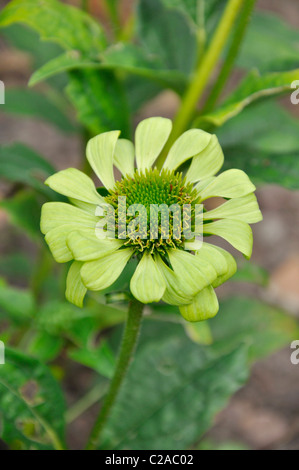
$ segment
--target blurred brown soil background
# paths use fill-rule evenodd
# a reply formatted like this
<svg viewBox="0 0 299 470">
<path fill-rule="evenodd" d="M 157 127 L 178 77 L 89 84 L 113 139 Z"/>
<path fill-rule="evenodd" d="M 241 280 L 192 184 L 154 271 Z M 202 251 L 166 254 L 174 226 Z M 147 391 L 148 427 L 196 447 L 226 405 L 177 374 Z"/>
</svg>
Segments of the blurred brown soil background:
<svg viewBox="0 0 299 470">
<path fill-rule="evenodd" d="M 252 449 L 299 449 L 299 366 L 292 365 L 290 361 L 290 348 L 285 349 L 258 363 L 253 367 L 250 382 L 232 398 L 228 407 L 216 417 L 215 423 L 207 437 L 215 442 L 232 441 L 241 443 Z M 277 186 L 268 186 L 259 189 L 257 195 L 264 218 L 264 222 L 254 226 L 254 241 L 253 261 L 270 271 L 270 285 L 266 292 L 267 299 L 285 307 L 294 315 L 299 316 L 299 192 L 291 192 Z M 18 141 L 27 144 L 49 160 L 59 169 L 79 165 L 82 151 L 79 138 L 73 135 L 69 137 L 47 124 L 33 119 L 17 118 L 0 113 L 0 143 L 4 144 Z M 0 77 L 7 86 L 25 86 L 32 71 L 30 59 L 27 55 L 15 50 L 8 49 L 4 41 L 0 39 Z M 13 251 L 15 246 L 23 247 L 35 256 L 34 247 L 10 225 L 5 213 L 0 210 L 0 253 L 8 253 Z M 278 14 L 293 26 L 299 28 L 299 0 L 259 0 L 258 8 L 272 11 Z M 177 98 L 170 92 L 165 92 L 155 99 L 140 112 L 138 119 L 152 115 L 162 115 L 172 117 L 177 106 Z M 72 374 L 68 374 L 66 385 L 68 399 L 71 403 L 78 399 L 91 381 L 91 371 L 79 366 Z M 80 447 L 93 415 L 92 409 L 73 423 L 69 436 L 73 447 Z M 94 0 L 91 4 L 97 17 L 105 21 L 105 13 L 100 1 Z M 292 106 L 287 96 L 281 101 L 295 115 L 299 118 L 299 106 Z M 123 13 L 125 17 L 132 1 L 123 1 Z M 0 199 L 9 188 L 6 184 L 0 183 Z M 232 291 L 235 286 L 229 285 L 222 290 L 222 296 Z M 262 294 L 253 288 L 251 294 L 258 297 Z M 1 8 L 8 2 L 0 0 Z M 240 285 L 239 293 L 246 289 Z M 78 0 L 66 3 L 79 4 Z"/>
</svg>

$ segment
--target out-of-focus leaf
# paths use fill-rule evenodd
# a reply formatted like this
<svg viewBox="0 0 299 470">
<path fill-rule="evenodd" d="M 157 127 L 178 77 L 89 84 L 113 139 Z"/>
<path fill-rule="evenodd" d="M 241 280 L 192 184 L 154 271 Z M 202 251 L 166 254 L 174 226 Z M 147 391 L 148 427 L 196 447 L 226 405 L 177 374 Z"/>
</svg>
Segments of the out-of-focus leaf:
<svg viewBox="0 0 299 470">
<path fill-rule="evenodd" d="M 248 374 L 248 363 L 263 357 L 290 343 L 299 333 L 296 320 L 275 309 L 255 300 L 244 298 L 233 298 L 222 303 L 218 315 L 209 322 L 213 337 L 213 343 L 208 346 L 198 346 L 187 338 L 180 325 L 167 322 L 167 327 L 163 328 L 163 323 L 152 320 L 144 323 L 139 347 L 128 374 L 128 380 L 124 385 L 103 437 L 102 448 L 117 450 L 122 449 L 183 449 L 192 446 L 202 435 L 209 426 L 215 413 L 223 407 L 229 397 L 242 385 Z"/>
<path fill-rule="evenodd" d="M 291 90 L 291 83 L 298 78 L 299 73 L 299 69 L 290 71 L 278 73 L 272 73 L 262 76 L 256 71 L 252 71 L 241 83 L 238 87 L 225 101 L 218 109 L 197 119 L 195 124 L 198 128 L 204 123 L 212 124 L 214 126 L 221 126 L 227 121 L 240 113 L 248 106 L 254 102 L 260 100 L 273 96 L 278 95 Z"/>
<path fill-rule="evenodd" d="M 33 266 L 32 261 L 28 254 L 20 252 L 13 252 L 4 255 L 3 253 L 0 257 L 0 276 L 5 278 L 6 280 L 13 281 L 16 283 L 27 281 L 30 277 L 32 273 Z"/>
<path fill-rule="evenodd" d="M 238 66 L 249 69 L 256 67 L 262 72 L 277 71 L 284 71 L 299 67 L 299 34 L 297 29 L 293 28 L 278 16 L 267 12 L 255 12 L 250 24 L 237 61 Z"/>
<path fill-rule="evenodd" d="M 165 68 L 171 70 L 178 70 L 188 76 L 194 68 L 196 57 L 196 35 L 185 15 L 178 10 L 165 8 L 160 0 L 140 0 L 138 7 L 138 34 L 143 47 L 160 62 L 161 68 Z M 178 41 L 178 31 L 180 39 Z"/>
<path fill-rule="evenodd" d="M 63 53 L 64 54 L 59 55 L 46 63 L 40 68 L 34 72 L 29 81 L 29 86 L 32 86 L 55 75 L 60 74 L 64 72 L 76 69 L 89 68 L 96 67 L 94 68 L 99 68 L 100 64 L 99 61 L 84 56 L 80 51 L 75 50 L 71 50 Z"/>
<path fill-rule="evenodd" d="M 43 362 L 48 362 L 54 360 L 59 354 L 62 348 L 64 343 L 63 339 L 56 336 L 51 335 L 44 331 L 37 331 L 34 336 L 30 342 L 27 352 L 31 355 Z"/>
<path fill-rule="evenodd" d="M 87 307 L 81 309 L 67 302 L 51 301 L 40 308 L 37 320 L 38 327 L 42 330 L 47 332 L 52 335 L 64 336 L 70 339 L 81 347 L 86 347 L 94 333 L 106 328 L 113 326 L 124 321 L 126 317 L 126 312 L 122 310 L 114 308 L 104 304 L 97 304 L 95 308 Z"/>
<path fill-rule="evenodd" d="M 38 33 L 26 26 L 19 24 L 14 24 L 6 28 L 2 29 L 1 33 L 9 45 L 22 51 L 28 54 L 32 62 L 32 67 L 35 69 L 43 66 L 46 62 L 50 61 L 55 57 L 62 53 L 61 47 L 54 43 L 40 41 Z M 49 80 L 49 84 L 57 90 L 63 90 L 67 83 L 67 79 L 66 74 L 62 74 L 59 76 L 55 76 Z"/>
<path fill-rule="evenodd" d="M 9 215 L 12 223 L 13 223 L 18 227 L 22 228 L 28 235 L 34 239 L 38 239 L 41 237 L 40 226 L 40 215 L 41 205 L 38 200 L 35 193 L 31 192 L 27 192 L 23 191 L 16 194 L 13 198 L 0 200 L 0 208 L 4 209 Z"/>
<path fill-rule="evenodd" d="M 185 14 L 195 27 L 197 26 L 200 20 L 199 15 L 201 8 L 203 8 L 203 4 L 205 3 L 205 0 L 162 0 L 162 3 L 167 7 L 173 9 L 177 9 Z"/>
<path fill-rule="evenodd" d="M 279 184 L 291 189 L 298 189 L 298 175 L 299 145 L 298 141 L 299 121 L 291 116 L 288 112 L 278 105 L 271 102 L 266 102 L 248 108 L 242 113 L 217 130 L 217 135 L 225 154 L 225 168 L 236 166 L 245 170 L 256 184 Z"/>
<path fill-rule="evenodd" d="M 257 284 L 262 286 L 266 286 L 268 282 L 269 278 L 269 274 L 264 268 L 246 260 L 242 259 L 242 260 L 238 261 L 238 267 L 237 271 L 231 280 L 238 282 L 247 282 Z"/>
<path fill-rule="evenodd" d="M 182 335 L 169 337 L 164 342 L 152 341 L 141 349 L 130 369 L 128 375 L 128 379 L 121 390 L 118 401 L 102 439 L 102 448 L 118 450 L 123 449 L 139 450 L 154 449 L 184 449 L 192 445 L 200 435 L 204 433 L 210 425 L 213 417 L 226 403 L 229 397 L 243 384 L 247 377 L 246 354 L 243 348 L 217 358 Z"/>
<path fill-rule="evenodd" d="M 222 147 L 227 148 L 238 146 L 250 147 L 253 151 L 258 150 L 275 154 L 296 152 L 299 148 L 298 138 L 299 128 L 299 120 L 293 117 L 284 109 L 276 103 L 270 101 L 266 101 L 247 108 L 240 114 L 228 122 L 216 131 L 218 137 Z M 227 151 L 225 156 L 229 159 L 229 154 Z"/>
<path fill-rule="evenodd" d="M 0 12 L 0 27 L 6 27 L 15 23 L 23 23 L 29 26 L 39 33 L 42 40 L 54 42 L 58 44 L 63 48 L 67 50 L 76 49 L 88 51 L 90 55 L 97 52 L 106 46 L 106 42 L 102 28 L 91 16 L 78 9 L 55 0 L 47 0 L 42 2 L 39 0 L 13 0 Z"/>
<path fill-rule="evenodd" d="M 115 365 L 115 358 L 113 353 L 108 345 L 105 341 L 102 341 L 98 347 L 90 348 L 78 349 L 70 350 L 68 355 L 71 359 L 84 365 L 94 370 L 100 374 L 108 378 L 111 378 L 113 374 Z"/>
<path fill-rule="evenodd" d="M 180 71 L 174 70 L 167 70 L 164 64 L 161 64 L 155 55 L 151 55 L 147 51 L 130 44 L 122 44 L 120 43 L 108 49 L 101 54 L 101 68 L 122 70 L 132 74 L 135 74 L 153 81 L 164 87 L 172 88 L 178 92 L 182 92 L 187 84 L 186 75 Z"/>
<path fill-rule="evenodd" d="M 238 167 L 247 173 L 250 177 L 257 185 L 268 184 L 278 184 L 285 187 L 285 188 L 297 190 L 299 189 L 299 181 L 298 177 L 299 169 L 299 151 L 296 151 L 289 153 L 284 152 L 280 153 L 272 153 L 259 150 L 255 150 L 248 147 L 241 146 L 239 147 L 226 148 L 226 154 L 230 156 L 226 162 L 226 166 Z"/>
<path fill-rule="evenodd" d="M 126 78 L 125 83 L 126 94 L 130 111 L 134 114 L 147 102 L 157 96 L 163 90 L 162 86 L 156 83 L 149 81 L 143 77 L 131 75 Z"/>
<path fill-rule="evenodd" d="M 5 364 L 1 365 L 0 376 L 0 402 L 2 429 L 0 434 L 2 439 L 13 449 L 45 449 L 62 448 L 64 441 L 64 400 L 60 388 L 47 368 L 37 360 L 15 351 L 6 348 L 5 355 Z"/>
<path fill-rule="evenodd" d="M 69 73 L 70 82 L 66 89 L 68 97 L 76 109 L 78 114 L 78 118 L 83 125 L 94 135 L 114 129 L 122 130 L 122 137 L 128 137 L 130 133 L 129 130 L 130 125 L 129 120 L 128 107 L 123 88 L 121 84 L 112 72 L 106 71 L 90 70 L 77 70 Z"/>
<path fill-rule="evenodd" d="M 4 178 L 11 182 L 24 184 L 33 188 L 52 199 L 55 197 L 53 192 L 46 186 L 44 184 L 45 179 L 52 174 L 55 173 L 54 167 L 48 162 L 41 157 L 33 150 L 22 144 L 17 143 L 1 147 L 0 148 L 0 177 Z"/>
<path fill-rule="evenodd" d="M 5 113 L 9 113 L 33 117 L 50 123 L 54 125 L 62 131 L 71 132 L 75 130 L 75 126 L 71 122 L 64 112 L 62 111 L 45 95 L 35 91 L 26 89 L 16 89 L 7 89 L 5 93 L 5 106 L 3 109 Z"/>
<path fill-rule="evenodd" d="M 226 351 L 240 342 L 246 343 L 249 349 L 249 358 L 251 362 L 264 357 L 287 345 L 293 340 L 297 338 L 299 333 L 298 324 L 294 318 L 288 316 L 282 311 L 273 307 L 251 298 L 234 297 L 221 303 L 219 312 L 213 321 L 210 322 L 214 341 L 213 347 L 217 349 Z"/>
<path fill-rule="evenodd" d="M 28 322 L 33 316 L 35 312 L 35 304 L 34 299 L 32 293 L 28 290 L 16 288 L 8 285 L 6 283 L 3 279 L 0 279 L 0 308 L 1 316 L 4 316 L 15 322 L 20 324 Z"/>
<path fill-rule="evenodd" d="M 93 60 L 83 55 L 78 51 L 68 51 L 44 65 L 41 69 L 37 70 L 32 76 L 29 84 L 33 85 L 58 73 L 78 69 L 94 68 L 102 70 L 119 70 L 151 80 L 165 87 L 172 88 L 178 92 L 182 92 L 186 85 L 187 81 L 185 75 L 177 71 L 170 71 L 162 68 L 155 58 L 151 56 L 140 48 L 133 45 L 119 43 L 107 49 L 99 56 L 97 60 Z"/>
</svg>

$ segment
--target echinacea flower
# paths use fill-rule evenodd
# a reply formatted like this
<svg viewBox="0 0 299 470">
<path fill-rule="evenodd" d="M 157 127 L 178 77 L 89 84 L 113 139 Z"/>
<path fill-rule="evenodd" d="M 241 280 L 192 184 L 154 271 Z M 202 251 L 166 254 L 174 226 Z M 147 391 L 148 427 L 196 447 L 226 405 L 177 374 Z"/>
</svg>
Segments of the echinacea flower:
<svg viewBox="0 0 299 470">
<path fill-rule="evenodd" d="M 204 204 L 208 198 L 219 197 L 226 199 L 224 203 L 212 210 L 203 209 L 201 229 L 205 240 L 208 235 L 219 235 L 248 258 L 251 256 L 253 239 L 249 224 L 263 220 L 254 194 L 255 188 L 243 170 L 231 169 L 215 176 L 223 164 L 224 156 L 216 136 L 199 129 L 190 129 L 180 136 L 170 149 L 161 172 L 155 168 L 155 162 L 163 149 L 171 132 L 172 124 L 169 119 L 154 117 L 142 121 L 137 127 L 135 135 L 135 146 L 128 140 L 119 138 L 120 131 L 105 132 L 91 139 L 87 146 L 87 158 L 96 175 L 100 179 L 107 191 L 97 190 L 91 178 L 75 168 L 70 168 L 57 173 L 47 179 L 46 184 L 56 191 L 69 198 L 70 203 L 52 202 L 43 205 L 41 221 L 41 229 L 56 261 L 63 262 L 73 261 L 67 276 L 66 298 L 73 303 L 81 307 L 87 290 L 100 291 L 112 285 L 120 275 L 131 258 L 137 258 L 138 264 L 130 282 L 130 290 L 134 297 L 144 304 L 161 301 L 178 306 L 183 317 L 190 321 L 200 321 L 213 317 L 219 309 L 215 288 L 230 278 L 236 272 L 236 263 L 232 255 L 223 249 L 205 242 L 199 244 L 195 241 L 174 235 L 174 216 L 166 239 L 159 228 L 157 238 L 151 236 L 149 221 L 145 223 L 143 236 L 133 237 L 137 224 L 132 217 L 132 213 L 123 215 L 118 207 L 119 197 L 126 197 L 125 210 L 133 205 L 145 207 L 147 215 L 151 206 L 176 204 L 182 209 L 187 204 L 194 211 L 195 204 Z M 99 238 L 97 231 L 103 219 L 102 209 L 108 204 L 115 209 L 114 215 L 116 230 L 116 237 Z M 122 174 L 122 180 L 115 182 L 114 167 Z M 183 176 L 180 170 L 183 164 L 188 164 Z"/>
</svg>

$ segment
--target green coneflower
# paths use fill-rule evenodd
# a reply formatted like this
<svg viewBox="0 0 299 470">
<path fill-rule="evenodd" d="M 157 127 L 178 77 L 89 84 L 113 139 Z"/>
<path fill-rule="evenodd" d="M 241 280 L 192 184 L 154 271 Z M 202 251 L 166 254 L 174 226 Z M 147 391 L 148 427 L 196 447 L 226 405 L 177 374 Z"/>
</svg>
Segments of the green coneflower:
<svg viewBox="0 0 299 470">
<path fill-rule="evenodd" d="M 211 211 L 203 210 L 201 228 L 204 236 L 217 235 L 223 238 L 248 258 L 251 256 L 253 239 L 249 224 L 263 220 L 254 193 L 255 187 L 243 171 L 232 169 L 215 176 L 223 165 L 224 157 L 216 136 L 198 129 L 191 129 L 182 134 L 171 148 L 160 172 L 154 166 L 171 132 L 172 124 L 168 119 L 156 117 L 143 120 L 136 129 L 135 144 L 125 139 L 119 139 L 119 131 L 106 132 L 91 139 L 87 146 L 87 158 L 92 168 L 107 190 L 107 195 L 100 195 L 91 179 L 79 170 L 71 168 L 59 172 L 47 179 L 46 184 L 56 191 L 69 198 L 70 203 L 54 202 L 46 203 L 42 208 L 41 229 L 56 261 L 63 262 L 74 260 L 67 277 L 66 298 L 81 307 L 87 290 L 100 291 L 114 283 L 132 257 L 137 258 L 138 264 L 129 284 L 133 296 L 143 303 L 163 301 L 178 306 L 183 317 L 190 321 L 198 321 L 213 317 L 218 311 L 218 302 L 214 289 L 232 276 L 236 270 L 235 260 L 227 251 L 205 242 L 199 243 L 175 231 L 175 213 L 169 219 L 169 229 L 166 235 L 159 225 L 155 238 L 151 232 L 149 217 L 151 207 L 178 205 L 183 213 L 185 205 L 189 205 L 193 219 L 196 204 L 204 204 L 208 198 L 221 197 L 227 200 L 221 205 Z M 96 232 L 104 217 L 97 210 L 108 206 L 114 208 L 115 238 L 108 237 L 100 239 Z M 135 206 L 136 211 L 142 206 L 146 220 L 142 236 L 134 236 L 138 227 L 134 214 L 126 211 Z M 123 175 L 121 180 L 116 182 L 114 176 L 114 166 Z M 119 207 L 119 198 L 126 197 L 124 214 Z M 186 162 L 190 164 L 184 175 L 178 170 Z M 189 230 L 195 224 L 189 217 Z M 163 221 L 163 212 L 159 216 L 159 222 Z M 184 228 L 180 217 L 179 228 Z"/>
</svg>

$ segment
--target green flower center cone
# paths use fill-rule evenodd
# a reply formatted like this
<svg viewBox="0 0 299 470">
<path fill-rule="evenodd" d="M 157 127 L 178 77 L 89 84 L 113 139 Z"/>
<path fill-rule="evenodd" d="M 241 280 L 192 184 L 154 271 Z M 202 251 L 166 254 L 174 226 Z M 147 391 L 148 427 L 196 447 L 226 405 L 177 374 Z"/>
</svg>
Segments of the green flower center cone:
<svg viewBox="0 0 299 470">
<path fill-rule="evenodd" d="M 150 169 L 143 172 L 136 171 L 133 176 L 126 177 L 116 183 L 114 189 L 105 199 L 114 209 L 116 236 L 121 239 L 125 238 L 125 245 L 131 246 L 138 252 L 148 251 L 152 253 L 157 252 L 161 254 L 166 254 L 168 248 L 183 248 L 184 236 L 184 228 L 191 228 L 191 217 L 189 227 L 183 226 L 184 213 L 184 206 L 189 205 L 191 214 L 194 215 L 194 209 L 198 196 L 191 183 L 187 183 L 182 173 L 164 170 L 160 173 L 157 169 Z M 125 225 L 127 229 L 125 234 L 123 229 Z"/>
</svg>

